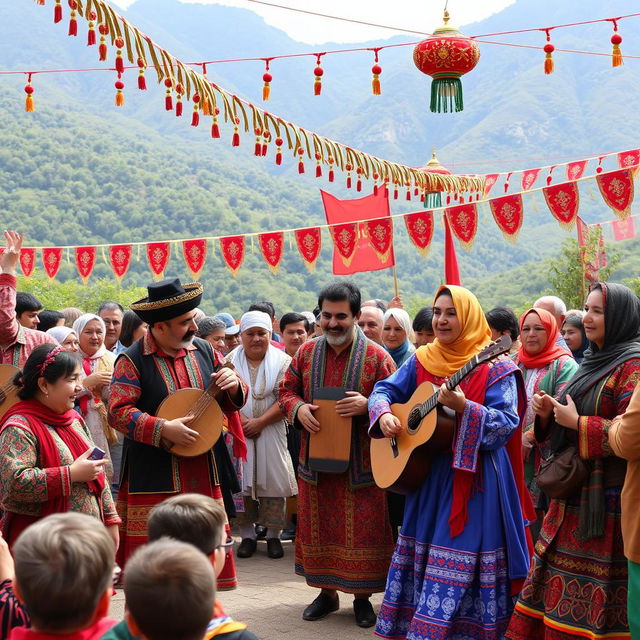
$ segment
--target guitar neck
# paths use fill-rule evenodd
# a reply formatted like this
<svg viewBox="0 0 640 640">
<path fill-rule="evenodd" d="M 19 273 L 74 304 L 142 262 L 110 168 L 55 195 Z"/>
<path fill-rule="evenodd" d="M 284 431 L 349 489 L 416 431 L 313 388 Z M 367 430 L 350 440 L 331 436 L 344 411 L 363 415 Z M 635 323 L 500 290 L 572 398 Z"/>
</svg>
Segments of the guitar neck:
<svg viewBox="0 0 640 640">
<path fill-rule="evenodd" d="M 479 363 L 477 356 L 475 356 L 468 362 L 459 370 L 450 377 L 446 384 L 448 389 L 451 390 L 455 389 L 465 377 L 471 373 Z"/>
</svg>

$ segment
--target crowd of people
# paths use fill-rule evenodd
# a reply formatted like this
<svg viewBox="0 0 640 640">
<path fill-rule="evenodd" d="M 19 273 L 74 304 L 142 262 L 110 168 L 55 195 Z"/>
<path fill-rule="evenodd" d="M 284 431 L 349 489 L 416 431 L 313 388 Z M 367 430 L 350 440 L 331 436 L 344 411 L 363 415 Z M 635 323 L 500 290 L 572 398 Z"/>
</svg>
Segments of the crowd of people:
<svg viewBox="0 0 640 640">
<path fill-rule="evenodd" d="M 319 592 L 300 615 L 312 624 L 340 608 L 340 593 L 353 596 L 354 623 L 388 639 L 517 640 L 640 637 L 640 618 L 632 603 L 640 598 L 640 527 L 634 513 L 640 475 L 640 301 L 628 288 L 611 282 L 593 285 L 582 310 L 569 310 L 557 296 L 540 297 L 519 317 L 505 306 L 484 311 L 473 293 L 459 285 L 441 285 L 430 304 L 411 317 L 399 299 L 362 301 L 358 287 L 342 280 L 320 290 L 316 309 L 278 314 L 272 303 L 258 300 L 237 318 L 222 309 L 209 316 L 201 310 L 204 285 L 171 279 L 148 285 L 146 297 L 124 308 L 108 300 L 95 309 L 44 310 L 35 296 L 17 291 L 16 268 L 23 237 L 6 231 L 6 247 L 0 255 L 0 362 L 13 372 L 1 388 L 0 435 L 0 640 L 45 638 L 183 640 L 214 638 L 253 640 L 256 635 L 226 614 L 216 592 L 237 587 L 236 561 L 264 552 L 275 561 L 285 556 L 282 541 L 295 540 L 295 572 Z M 445 448 L 433 452 L 417 488 L 402 496 L 375 485 L 371 439 L 396 439 L 408 429 L 394 410 L 424 384 L 434 385 L 439 405 L 454 424 Z M 321 433 L 329 429 L 347 451 L 337 470 L 310 454 Z M 511 350 L 468 371 L 455 387 L 446 383 L 502 335 L 511 338 Z M 114 584 L 124 585 L 126 618 L 118 622 L 107 615 Z M 201 389 L 198 399 L 184 406 L 179 391 Z M 377 614 L 369 600 L 373 593 L 385 594 Z M 311 626 L 307 637 L 322 637 L 322 624 Z M 335 397 L 330 415 L 318 403 Z M 214 445 L 200 447 L 215 426 Z"/>
</svg>

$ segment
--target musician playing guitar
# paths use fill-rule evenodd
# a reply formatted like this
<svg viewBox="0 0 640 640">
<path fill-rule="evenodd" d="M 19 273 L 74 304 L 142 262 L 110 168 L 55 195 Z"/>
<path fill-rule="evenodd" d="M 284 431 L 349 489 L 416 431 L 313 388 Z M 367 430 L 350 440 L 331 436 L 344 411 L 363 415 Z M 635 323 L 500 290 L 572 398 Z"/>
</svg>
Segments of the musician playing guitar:
<svg viewBox="0 0 640 640">
<path fill-rule="evenodd" d="M 407 495 L 403 525 L 390 568 L 385 596 L 378 617 L 376 632 L 380 637 L 421 639 L 461 637 L 503 638 L 513 607 L 512 594 L 517 593 L 527 573 L 530 558 L 522 507 L 528 495 L 524 483 L 521 444 L 521 422 L 526 404 L 520 371 L 507 356 L 477 367 L 450 391 L 444 383 L 491 343 L 491 333 L 479 303 L 471 292 L 454 285 L 439 288 L 433 306 L 434 342 L 421 347 L 394 375 L 377 383 L 369 399 L 372 438 L 393 438 L 407 428 L 391 412 L 390 404 L 408 401 L 418 385 L 428 382 L 439 386 L 438 403 L 454 411 L 456 418 L 449 449 L 433 456 L 429 473 L 416 491 Z"/>
<path fill-rule="evenodd" d="M 147 335 L 132 345 L 116 360 L 109 404 L 109 414 L 111 425 L 125 435 L 118 509 L 123 521 L 118 554 L 119 565 L 123 566 L 131 552 L 147 541 L 147 516 L 152 507 L 171 495 L 178 493 L 200 493 L 222 501 L 221 485 L 232 492 L 239 491 L 236 477 L 223 440 L 219 439 L 214 448 L 203 454 L 192 457 L 181 457 L 170 453 L 172 445 L 187 446 L 195 442 L 198 433 L 189 426 L 194 417 L 186 415 L 172 420 L 157 418 L 156 410 L 168 394 L 187 387 L 205 389 L 212 379 L 222 392 L 217 398 L 228 419 L 230 430 L 242 436 L 237 411 L 244 405 L 247 391 L 245 383 L 229 368 L 218 368 L 225 360 L 208 342 L 194 337 L 197 327 L 194 320 L 195 310 L 202 298 L 203 288 L 200 283 L 181 284 L 178 278 L 148 285 L 148 297 L 134 303 L 130 306 L 149 327 Z M 233 557 L 230 553 L 222 576 L 234 575 L 229 579 L 235 583 L 235 570 L 232 565 Z"/>
</svg>

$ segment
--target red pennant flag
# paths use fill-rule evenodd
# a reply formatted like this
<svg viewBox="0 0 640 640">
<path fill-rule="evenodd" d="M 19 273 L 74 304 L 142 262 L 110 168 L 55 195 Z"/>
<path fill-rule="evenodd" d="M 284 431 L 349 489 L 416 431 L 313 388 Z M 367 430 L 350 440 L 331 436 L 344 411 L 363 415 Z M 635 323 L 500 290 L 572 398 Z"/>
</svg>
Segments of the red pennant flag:
<svg viewBox="0 0 640 640">
<path fill-rule="evenodd" d="M 245 248 L 245 236 L 232 236 L 219 239 L 220 248 L 223 260 L 233 276 L 236 276 L 244 260 Z"/>
<path fill-rule="evenodd" d="M 366 234 L 376 254 L 381 262 L 385 262 L 389 259 L 390 253 L 393 249 L 393 223 L 391 218 L 369 221 L 365 223 Z"/>
<path fill-rule="evenodd" d="M 433 211 L 421 211 L 415 213 L 404 215 L 406 229 L 410 239 L 418 249 L 421 256 L 425 257 L 428 253 L 429 247 L 433 237 L 434 228 Z"/>
<path fill-rule="evenodd" d="M 579 205 L 579 195 L 578 184 L 575 182 L 568 182 L 559 184 L 552 185 L 543 189 L 543 193 L 548 207 L 553 215 L 564 228 L 572 229 L 578 215 Z"/>
<path fill-rule="evenodd" d="M 317 260 L 320 254 L 321 246 L 321 228 L 307 228 L 305 229 L 297 229 L 294 233 L 298 250 L 303 259 L 308 270 L 313 272 Z"/>
<path fill-rule="evenodd" d="M 451 230 L 460 241 L 465 249 L 470 250 L 477 231 L 477 206 L 474 202 L 445 209 L 445 214 L 449 223 Z"/>
<path fill-rule="evenodd" d="M 96 246 L 84 246 L 82 247 L 75 247 L 75 259 L 77 270 L 84 284 L 86 284 L 94 268 L 96 257 Z"/>
<path fill-rule="evenodd" d="M 522 225 L 524 216 L 522 198 L 521 194 L 513 194 L 490 200 L 489 203 L 492 214 L 497 225 L 507 239 L 515 241 Z"/>
<path fill-rule="evenodd" d="M 485 176 L 484 196 L 486 197 L 496 183 L 499 177 L 499 174 L 490 174 Z"/>
<path fill-rule="evenodd" d="M 535 183 L 541 170 L 540 168 L 523 171 L 522 176 L 522 180 L 521 182 L 523 191 L 527 191 L 531 189 Z"/>
<path fill-rule="evenodd" d="M 388 199 L 388 191 L 384 189 L 378 189 L 378 193 L 354 200 L 341 200 L 325 192 L 321 191 L 327 221 L 331 226 L 331 232 L 335 248 L 333 258 L 333 273 L 339 275 L 345 275 L 354 273 L 371 271 L 388 268 L 395 264 L 393 245 L 389 248 L 387 260 L 381 260 L 370 242 L 366 229 L 365 221 L 384 218 L 390 215 Z M 353 246 L 353 253 L 349 257 L 348 252 Z"/>
<path fill-rule="evenodd" d="M 162 280 L 166 268 L 170 258 L 170 243 L 166 242 L 158 242 L 154 243 L 147 243 L 146 248 L 148 262 L 155 281 Z"/>
<path fill-rule="evenodd" d="M 54 247 L 50 248 L 42 248 L 42 261 L 45 272 L 50 279 L 53 279 L 57 274 L 60 268 L 62 259 L 62 248 Z"/>
<path fill-rule="evenodd" d="M 284 246 L 284 232 L 272 232 L 274 233 L 259 234 L 258 239 L 261 253 L 271 272 L 276 275 L 283 256 Z"/>
<path fill-rule="evenodd" d="M 635 237 L 635 226 L 633 217 L 628 217 L 625 219 L 612 221 L 614 241 L 620 241 L 630 239 Z"/>
<path fill-rule="evenodd" d="M 636 176 L 640 167 L 640 148 L 635 150 L 632 150 L 618 153 L 617 156 L 618 164 L 621 169 L 630 169 L 633 173 L 634 177 Z"/>
<path fill-rule="evenodd" d="M 184 259 L 190 274 L 193 280 L 198 280 L 205 265 L 207 254 L 207 239 L 191 239 L 183 241 L 183 251 Z"/>
<path fill-rule="evenodd" d="M 445 284 L 459 285 L 461 284 L 460 275 L 453 236 L 447 215 L 443 216 L 445 231 L 445 257 L 444 262 L 445 280 Z"/>
<path fill-rule="evenodd" d="M 567 179 L 571 181 L 580 179 L 584 172 L 588 162 L 587 160 L 571 162 L 566 165 L 566 171 Z"/>
<path fill-rule="evenodd" d="M 111 245 L 109 248 L 109 255 L 112 269 L 119 283 L 127 272 L 130 265 L 132 254 L 132 247 L 129 243 L 122 245 Z"/>
<path fill-rule="evenodd" d="M 578 243 L 580 247 L 585 247 L 588 242 L 590 232 L 588 224 L 583 221 L 581 217 L 577 216 L 577 231 Z"/>
<path fill-rule="evenodd" d="M 29 278 L 32 274 L 35 268 L 36 256 L 36 252 L 35 248 L 27 248 L 23 247 L 20 254 L 19 259 L 21 269 L 25 277 Z"/>
<path fill-rule="evenodd" d="M 633 173 L 627 169 L 605 173 L 601 173 L 595 177 L 601 194 L 606 203 L 614 212 L 620 218 L 626 218 L 630 213 L 634 197 L 634 190 Z"/>
</svg>

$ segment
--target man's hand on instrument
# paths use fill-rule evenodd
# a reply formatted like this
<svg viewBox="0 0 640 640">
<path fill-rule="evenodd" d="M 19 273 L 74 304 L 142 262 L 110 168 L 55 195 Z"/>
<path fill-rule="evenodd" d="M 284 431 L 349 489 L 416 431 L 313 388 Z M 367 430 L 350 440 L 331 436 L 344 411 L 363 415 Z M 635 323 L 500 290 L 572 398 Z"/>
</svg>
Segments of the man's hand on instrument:
<svg viewBox="0 0 640 640">
<path fill-rule="evenodd" d="M 254 439 L 258 437 L 265 426 L 260 418 L 251 418 L 245 420 L 242 424 L 244 434 L 247 438 Z"/>
<path fill-rule="evenodd" d="M 381 416 L 378 423 L 381 431 L 384 436 L 388 438 L 394 437 L 403 431 L 403 427 L 399 419 L 391 413 L 386 413 Z"/>
<path fill-rule="evenodd" d="M 442 405 L 451 409 L 457 413 L 462 414 L 464 411 L 466 398 L 463 392 L 458 385 L 454 390 L 449 390 L 446 385 L 446 383 L 443 383 L 440 388 L 438 396 L 438 402 Z"/>
<path fill-rule="evenodd" d="M 336 402 L 336 412 L 342 417 L 350 417 L 360 415 L 366 415 L 368 411 L 368 399 L 358 392 L 354 391 L 347 391 L 346 393 L 347 397 Z"/>
<path fill-rule="evenodd" d="M 212 379 L 216 381 L 216 384 L 221 390 L 233 393 L 239 388 L 239 379 L 234 370 L 225 366 L 212 375 Z"/>
<path fill-rule="evenodd" d="M 18 262 L 23 241 L 23 235 L 13 231 L 4 231 L 6 246 L 0 253 L 0 272 L 13 275 L 16 275 L 16 267 Z"/>
<path fill-rule="evenodd" d="M 314 416 L 313 411 L 317 410 L 320 406 L 312 404 L 304 404 L 298 409 L 296 417 L 307 431 L 313 434 L 320 431 L 320 424 Z"/>
<path fill-rule="evenodd" d="M 162 427 L 161 437 L 176 445 L 183 446 L 189 446 L 193 444 L 198 436 L 198 432 L 186 426 L 194 419 L 194 416 L 187 416 L 170 420 L 166 420 Z"/>
</svg>

